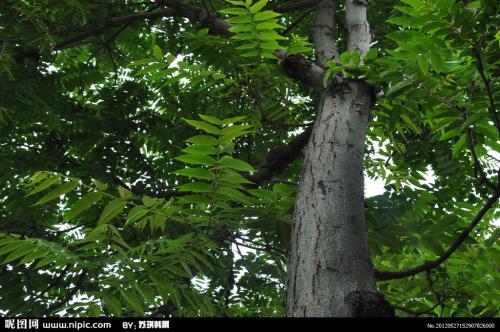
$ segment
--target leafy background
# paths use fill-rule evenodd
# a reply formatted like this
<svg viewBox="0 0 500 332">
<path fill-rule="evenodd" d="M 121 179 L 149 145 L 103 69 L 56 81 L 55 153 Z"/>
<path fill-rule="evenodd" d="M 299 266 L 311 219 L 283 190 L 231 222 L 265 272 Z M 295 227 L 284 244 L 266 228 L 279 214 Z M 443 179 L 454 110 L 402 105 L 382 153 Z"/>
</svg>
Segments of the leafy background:
<svg viewBox="0 0 500 332">
<path fill-rule="evenodd" d="M 288 241 L 295 190 L 301 173 L 300 155 L 278 176 L 264 183 L 249 183 L 271 150 L 293 141 L 314 121 L 315 96 L 309 88 L 288 78 L 280 67 L 280 51 L 313 57 L 308 33 L 315 15 L 308 9 L 279 13 L 285 1 L 182 1 L 184 7 L 209 10 L 233 25 L 231 39 L 216 35 L 212 30 L 179 14 L 106 26 L 111 18 L 167 10 L 173 1 L 95 1 L 5 0 L 0 5 L 0 119 L 0 310 L 8 315 L 127 316 L 139 315 L 210 316 L 284 316 L 284 287 Z M 378 93 L 368 135 L 365 159 L 367 176 L 385 181 L 385 194 L 366 199 L 366 212 L 373 263 L 377 269 L 395 271 L 435 259 L 445 251 L 473 218 L 496 186 L 500 130 L 495 118 L 500 92 L 498 83 L 499 63 L 498 5 L 494 1 L 416 0 L 392 1 L 369 1 L 369 17 L 376 42 L 363 64 L 355 54 L 343 53 L 339 63 L 330 63 L 328 80 L 340 73 L 373 82 Z M 500 252 L 497 241 L 499 209 L 492 209 L 455 253 L 436 269 L 404 279 L 379 282 L 379 288 L 402 316 L 498 316 Z M 341 50 L 345 42 L 343 3 L 339 4 L 336 37 Z M 67 46 L 64 42 L 93 28 L 103 27 L 102 32 Z"/>
</svg>

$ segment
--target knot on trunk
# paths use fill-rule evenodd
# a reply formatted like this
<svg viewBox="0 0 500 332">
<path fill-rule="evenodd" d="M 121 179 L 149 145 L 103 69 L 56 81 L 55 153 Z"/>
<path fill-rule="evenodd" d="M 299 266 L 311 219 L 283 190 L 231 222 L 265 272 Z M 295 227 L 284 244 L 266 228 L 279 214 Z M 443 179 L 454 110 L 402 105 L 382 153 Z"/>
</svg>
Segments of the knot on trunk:
<svg viewBox="0 0 500 332">
<path fill-rule="evenodd" d="M 352 312 L 352 317 L 394 317 L 395 313 L 393 308 L 385 298 L 384 295 L 379 292 L 368 291 L 362 290 L 358 290 L 350 293 L 346 296 L 346 303 L 350 308 Z"/>
</svg>

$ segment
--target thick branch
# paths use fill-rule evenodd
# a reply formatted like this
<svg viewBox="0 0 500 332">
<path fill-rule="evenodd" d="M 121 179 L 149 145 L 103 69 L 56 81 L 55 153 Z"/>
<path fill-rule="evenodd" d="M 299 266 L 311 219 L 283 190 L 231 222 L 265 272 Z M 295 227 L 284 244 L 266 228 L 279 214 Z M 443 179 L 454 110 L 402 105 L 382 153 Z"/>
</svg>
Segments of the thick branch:
<svg viewBox="0 0 500 332">
<path fill-rule="evenodd" d="M 476 215 L 471 222 L 462 232 L 459 236 L 446 252 L 437 259 L 423 264 L 416 267 L 394 272 L 390 271 L 375 271 L 375 276 L 378 281 L 382 281 L 395 279 L 399 279 L 417 274 L 421 272 L 429 271 L 437 267 L 447 260 L 460 246 L 465 240 L 487 212 L 493 207 L 500 196 L 500 169 L 499 171 L 499 181 L 493 194 L 487 201 L 480 211 Z"/>
<path fill-rule="evenodd" d="M 258 186 L 259 186 L 268 181 L 288 167 L 289 164 L 299 156 L 302 149 L 307 143 L 312 130 L 312 126 L 310 126 L 302 133 L 297 136 L 287 145 L 272 150 L 260 164 L 257 172 L 248 178 Z"/>
<path fill-rule="evenodd" d="M 313 27 L 312 35 L 314 42 L 316 59 L 316 63 L 323 68 L 328 68 L 327 61 L 336 57 L 338 58 L 338 52 L 333 34 L 335 17 L 335 0 L 322 0 L 318 2 L 316 19 L 314 29 Z"/>
<path fill-rule="evenodd" d="M 323 89 L 323 83 L 324 69 L 317 65 L 309 61 L 308 59 L 301 55 L 291 55 L 284 58 L 282 65 L 284 72 L 292 79 L 300 81 L 308 86 L 313 88 L 317 93 Z"/>
<path fill-rule="evenodd" d="M 367 0 L 346 0 L 346 24 L 348 32 L 348 46 L 347 48 L 349 52 L 359 51 L 362 57 L 368 52 L 371 42 L 371 38 L 368 21 L 366 16 L 367 8 Z"/>
<path fill-rule="evenodd" d="M 164 17 L 172 16 L 175 12 L 171 9 L 167 9 L 163 10 L 150 12 L 139 13 L 118 17 L 111 18 L 98 27 L 91 28 L 78 35 L 65 40 L 55 45 L 54 50 L 60 50 L 65 49 L 76 45 L 80 43 L 89 37 L 96 36 L 100 35 L 110 28 L 124 26 L 129 25 L 138 21 L 147 20 L 152 20 Z"/>
</svg>

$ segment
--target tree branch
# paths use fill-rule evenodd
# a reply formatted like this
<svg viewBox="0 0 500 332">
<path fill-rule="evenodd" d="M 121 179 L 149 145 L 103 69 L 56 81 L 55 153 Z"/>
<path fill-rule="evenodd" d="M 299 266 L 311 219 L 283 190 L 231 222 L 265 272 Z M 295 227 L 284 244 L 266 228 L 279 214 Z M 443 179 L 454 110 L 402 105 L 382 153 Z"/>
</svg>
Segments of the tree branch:
<svg viewBox="0 0 500 332">
<path fill-rule="evenodd" d="M 322 0 L 318 2 L 316 13 L 317 12 L 315 23 L 312 33 L 315 49 L 316 63 L 323 68 L 328 68 L 327 61 L 331 59 L 338 59 L 338 53 L 334 36 L 333 36 L 336 8 L 335 0 Z"/>
<path fill-rule="evenodd" d="M 263 161 L 259 165 L 256 173 L 248 177 L 250 181 L 254 182 L 257 187 L 270 180 L 276 175 L 282 172 L 294 160 L 299 156 L 302 149 L 307 143 L 312 130 L 312 126 L 308 126 L 302 133 L 297 136 L 287 145 L 271 150 Z"/>
<path fill-rule="evenodd" d="M 275 8 L 273 10 L 280 13 L 285 13 L 291 11 L 300 10 L 310 8 L 315 6 L 317 2 L 317 0 L 305 0 L 299 1 L 293 0 L 295 1 L 290 1 L 290 3 L 289 4 L 285 4 Z"/>
<path fill-rule="evenodd" d="M 282 67 L 284 71 L 289 77 L 293 79 L 301 82 L 308 86 L 313 88 L 317 92 L 324 90 L 323 83 L 324 69 L 316 64 L 312 63 L 308 59 L 301 55 L 294 55 L 296 54 L 285 57 L 282 63 Z"/>
<path fill-rule="evenodd" d="M 345 21 L 348 32 L 348 43 L 347 50 L 351 52 L 358 51 L 363 58 L 370 48 L 371 38 L 367 16 L 367 0 L 346 0 L 346 14 Z"/>
<path fill-rule="evenodd" d="M 215 14 L 204 9 L 187 6 L 182 1 L 174 0 L 169 1 L 162 1 L 161 3 L 169 7 L 167 9 L 150 12 L 139 13 L 118 17 L 111 18 L 101 25 L 95 28 L 91 28 L 76 36 L 72 37 L 57 44 L 54 48 L 56 50 L 62 50 L 79 44 L 89 37 L 100 35 L 110 28 L 128 25 L 143 20 L 152 20 L 164 17 L 182 17 L 187 19 L 191 22 L 201 24 L 201 26 L 208 28 L 210 34 L 225 37 L 230 37 L 235 34 L 228 30 L 232 26 L 220 18 Z M 288 61 L 285 72 L 293 78 L 297 77 L 314 88 L 317 88 L 322 81 L 323 71 L 320 67 L 312 65 L 304 56 L 294 55 L 292 61 Z M 306 7 L 294 6 L 291 5 L 275 9 L 279 12 L 285 12 L 294 8 L 298 9 Z M 312 1 L 304 1 L 303 6 L 307 3 L 311 5 Z"/>
<path fill-rule="evenodd" d="M 103 33 L 110 28 L 116 27 L 120 27 L 124 25 L 129 25 L 138 21 L 147 20 L 152 20 L 164 17 L 172 16 L 175 12 L 171 9 L 167 9 L 163 10 L 150 12 L 139 13 L 118 17 L 111 18 L 98 27 L 91 28 L 78 35 L 74 36 L 56 44 L 54 48 L 56 51 L 61 50 L 72 47 L 82 42 L 86 39 L 93 36 L 97 36 Z"/>
<path fill-rule="evenodd" d="M 300 152 L 307 143 L 312 129 L 312 124 L 305 128 L 305 131 L 295 137 L 291 142 L 286 145 L 272 149 L 256 168 L 257 172 L 247 177 L 247 178 L 255 184 L 246 185 L 247 188 L 254 188 L 262 185 L 273 179 L 273 177 L 284 171 L 289 165 L 292 162 L 301 155 Z M 178 197 L 186 195 L 187 193 L 178 191 L 166 190 L 155 193 L 131 187 L 130 190 L 137 195 L 146 195 L 157 198 L 168 199 L 172 197 Z"/>
<path fill-rule="evenodd" d="M 310 8 L 305 11 L 293 22 L 283 31 L 280 33 L 282 36 L 286 36 L 288 34 L 304 20 L 310 13 L 314 11 L 314 8 Z"/>
<path fill-rule="evenodd" d="M 41 298 L 50 290 L 56 286 L 67 273 L 71 266 L 71 264 L 67 264 L 64 269 L 63 269 L 59 275 L 45 290 L 40 293 L 39 297 Z"/>
<path fill-rule="evenodd" d="M 477 155 L 474 144 L 473 133 L 473 129 L 469 126 L 466 130 L 467 140 L 468 146 L 473 158 L 474 164 L 474 171 L 477 178 L 478 173 L 481 180 L 490 188 L 495 189 L 495 184 L 491 183 L 486 175 Z M 468 119 L 467 113 L 464 109 L 462 115 L 464 122 Z"/>
<path fill-rule="evenodd" d="M 393 271 L 379 271 L 375 270 L 375 276 L 378 281 L 382 281 L 395 279 L 399 279 L 417 274 L 421 272 L 429 271 L 437 267 L 447 260 L 460 246 L 465 240 L 487 212 L 493 207 L 500 196 L 500 168 L 498 172 L 499 176 L 499 180 L 495 191 L 476 215 L 471 222 L 462 232 L 446 252 L 437 259 L 433 261 L 427 262 L 414 268 L 410 268 L 405 270 L 392 272 Z"/>
<path fill-rule="evenodd" d="M 477 46 L 472 49 L 472 52 L 476 59 L 476 66 L 479 73 L 484 84 L 486 89 L 489 102 L 488 110 L 490 114 L 500 137 L 500 121 L 495 107 L 492 90 L 491 89 L 490 82 L 485 75 L 483 63 L 481 57 L 481 52 L 479 46 Z"/>
</svg>

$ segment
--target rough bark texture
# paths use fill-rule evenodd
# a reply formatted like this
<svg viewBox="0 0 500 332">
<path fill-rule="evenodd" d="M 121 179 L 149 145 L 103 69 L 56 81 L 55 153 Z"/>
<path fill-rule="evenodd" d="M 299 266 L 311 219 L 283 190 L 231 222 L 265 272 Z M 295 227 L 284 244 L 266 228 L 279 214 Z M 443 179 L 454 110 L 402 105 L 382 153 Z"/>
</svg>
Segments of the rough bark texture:
<svg viewBox="0 0 500 332">
<path fill-rule="evenodd" d="M 373 304 L 383 298 L 377 291 L 367 243 L 363 201 L 363 162 L 365 135 L 372 102 L 370 87 L 360 82 L 346 81 L 343 86 L 343 91 L 332 95 L 325 91 L 321 97 L 319 108 L 320 113 L 316 121 L 305 155 L 304 168 L 296 203 L 290 253 L 287 306 L 287 316 L 386 316 L 392 313 L 385 301 Z"/>
<path fill-rule="evenodd" d="M 347 79 L 336 85 L 334 92 L 324 88 L 320 93 L 316 120 L 305 153 L 304 167 L 295 204 L 294 219 L 289 257 L 286 306 L 287 316 L 301 317 L 323 316 L 364 317 L 393 316 L 394 312 L 381 293 L 377 291 L 373 269 L 370 259 L 364 213 L 363 157 L 368 120 L 373 101 L 371 87 L 364 82 Z M 324 67 L 327 60 L 333 58 L 337 51 L 331 34 L 334 18 L 335 0 L 323 0 L 318 2 L 317 16 L 314 35 L 317 64 Z M 359 50 L 362 55 L 366 54 L 370 46 L 369 28 L 366 19 L 366 3 L 359 0 L 346 0 L 346 19 L 349 33 L 348 51 Z"/>
</svg>

